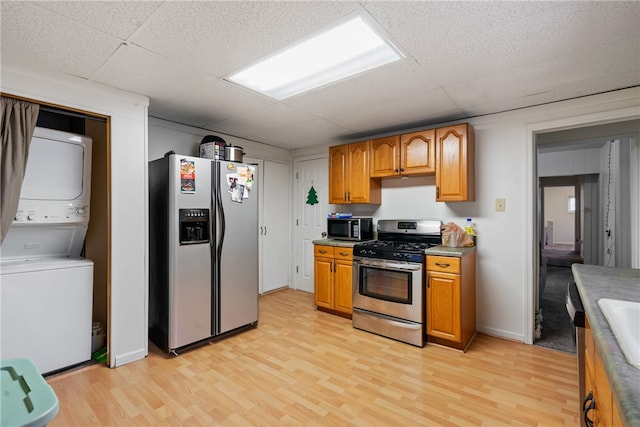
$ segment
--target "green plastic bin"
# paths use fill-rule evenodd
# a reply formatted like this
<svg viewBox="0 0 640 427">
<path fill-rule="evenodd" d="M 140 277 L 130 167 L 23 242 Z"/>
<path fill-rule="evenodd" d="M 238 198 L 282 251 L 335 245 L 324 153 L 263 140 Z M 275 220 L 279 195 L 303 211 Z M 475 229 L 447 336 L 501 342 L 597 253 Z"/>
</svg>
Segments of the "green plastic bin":
<svg viewBox="0 0 640 427">
<path fill-rule="evenodd" d="M 0 427 L 38 427 L 47 425 L 57 414 L 59 410 L 58 398 L 52 388 L 46 382 L 32 361 L 28 359 L 8 359 L 0 362 L 1 411 L 0 416 Z"/>
</svg>

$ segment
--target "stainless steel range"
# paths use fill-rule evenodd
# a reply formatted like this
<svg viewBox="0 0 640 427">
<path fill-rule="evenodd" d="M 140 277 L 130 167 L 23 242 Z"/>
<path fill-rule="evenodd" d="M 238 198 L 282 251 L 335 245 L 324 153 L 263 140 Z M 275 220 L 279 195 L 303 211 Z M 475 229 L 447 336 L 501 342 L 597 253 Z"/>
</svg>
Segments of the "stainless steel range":
<svg viewBox="0 0 640 427">
<path fill-rule="evenodd" d="M 354 327 L 418 346 L 423 347 L 425 340 L 424 324 L 425 320 L 425 274 L 424 261 L 426 248 L 441 244 L 441 221 L 431 220 L 379 220 L 377 224 L 378 240 L 354 245 L 353 254 L 353 310 L 352 321 Z"/>
</svg>

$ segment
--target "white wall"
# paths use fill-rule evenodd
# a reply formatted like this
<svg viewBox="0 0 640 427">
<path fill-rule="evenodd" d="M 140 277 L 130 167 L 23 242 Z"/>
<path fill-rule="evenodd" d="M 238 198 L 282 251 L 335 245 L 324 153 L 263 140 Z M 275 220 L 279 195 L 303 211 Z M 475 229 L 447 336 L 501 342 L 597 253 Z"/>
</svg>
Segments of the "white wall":
<svg viewBox="0 0 640 427">
<path fill-rule="evenodd" d="M 56 74 L 43 75 L 2 67 L 1 91 L 43 102 L 91 112 L 111 117 L 111 183 L 111 270 L 110 324 L 108 328 L 110 335 L 110 366 L 115 367 L 144 357 L 148 354 L 147 333 L 147 301 L 148 297 L 147 256 L 147 120 L 148 98 L 115 90 L 83 80 Z"/>
<path fill-rule="evenodd" d="M 540 177 L 565 176 L 591 174 L 596 174 L 600 172 L 600 159 L 601 153 L 600 148 L 587 148 L 583 149 L 575 149 L 543 152 L 541 149 L 538 158 L 538 171 Z"/>
<path fill-rule="evenodd" d="M 261 159 L 284 161 L 289 163 L 291 158 L 289 151 L 257 142 L 204 129 L 178 124 L 155 118 L 149 117 L 149 161 L 161 158 L 168 151 L 172 150 L 179 154 L 194 156 L 199 156 L 199 145 L 204 135 L 215 135 L 224 139 L 226 143 L 242 147 L 246 157 Z"/>
<path fill-rule="evenodd" d="M 537 192 L 534 139 L 537 132 L 552 131 L 640 118 L 640 88 L 626 90 L 467 120 L 475 129 L 476 151 L 476 202 L 454 203 L 435 203 L 435 181 L 433 177 L 383 181 L 381 206 L 366 207 L 346 206 L 343 210 L 361 214 L 370 214 L 378 217 L 424 217 L 456 222 L 462 226 L 466 217 L 472 217 L 478 235 L 477 250 L 477 328 L 481 332 L 500 337 L 531 343 L 533 339 L 533 320 L 534 304 L 533 281 L 537 274 L 537 251 L 535 199 Z M 506 212 L 495 212 L 495 198 L 506 198 Z M 294 159 L 314 154 L 314 150 L 308 148 L 292 152 Z M 326 147 L 317 147 L 315 153 L 327 153 Z M 432 126 L 438 127 L 449 123 L 443 123 Z"/>
</svg>

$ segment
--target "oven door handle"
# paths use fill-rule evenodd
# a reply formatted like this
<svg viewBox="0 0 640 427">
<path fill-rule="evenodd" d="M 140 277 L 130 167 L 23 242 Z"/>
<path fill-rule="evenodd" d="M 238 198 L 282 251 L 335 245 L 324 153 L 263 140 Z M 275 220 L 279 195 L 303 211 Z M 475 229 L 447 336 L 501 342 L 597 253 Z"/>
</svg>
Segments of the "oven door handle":
<svg viewBox="0 0 640 427">
<path fill-rule="evenodd" d="M 422 269 L 422 265 L 417 263 L 401 263 L 390 261 L 382 261 L 368 260 L 359 259 L 354 261 L 354 266 L 362 266 L 384 268 L 388 269 L 392 269 L 402 271 L 418 271 Z"/>
</svg>

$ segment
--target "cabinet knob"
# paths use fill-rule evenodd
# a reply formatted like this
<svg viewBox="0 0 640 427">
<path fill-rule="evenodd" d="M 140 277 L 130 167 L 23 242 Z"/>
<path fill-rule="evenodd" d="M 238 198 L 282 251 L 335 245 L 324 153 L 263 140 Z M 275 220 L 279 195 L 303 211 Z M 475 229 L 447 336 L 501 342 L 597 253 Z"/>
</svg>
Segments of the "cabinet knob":
<svg viewBox="0 0 640 427">
<path fill-rule="evenodd" d="M 319 250 L 319 253 L 324 254 L 328 253 L 327 252 L 326 250 Z"/>
<path fill-rule="evenodd" d="M 440 267 L 442 268 L 446 268 L 450 266 L 450 264 L 448 263 L 442 263 L 436 262 L 435 264 Z"/>
</svg>

